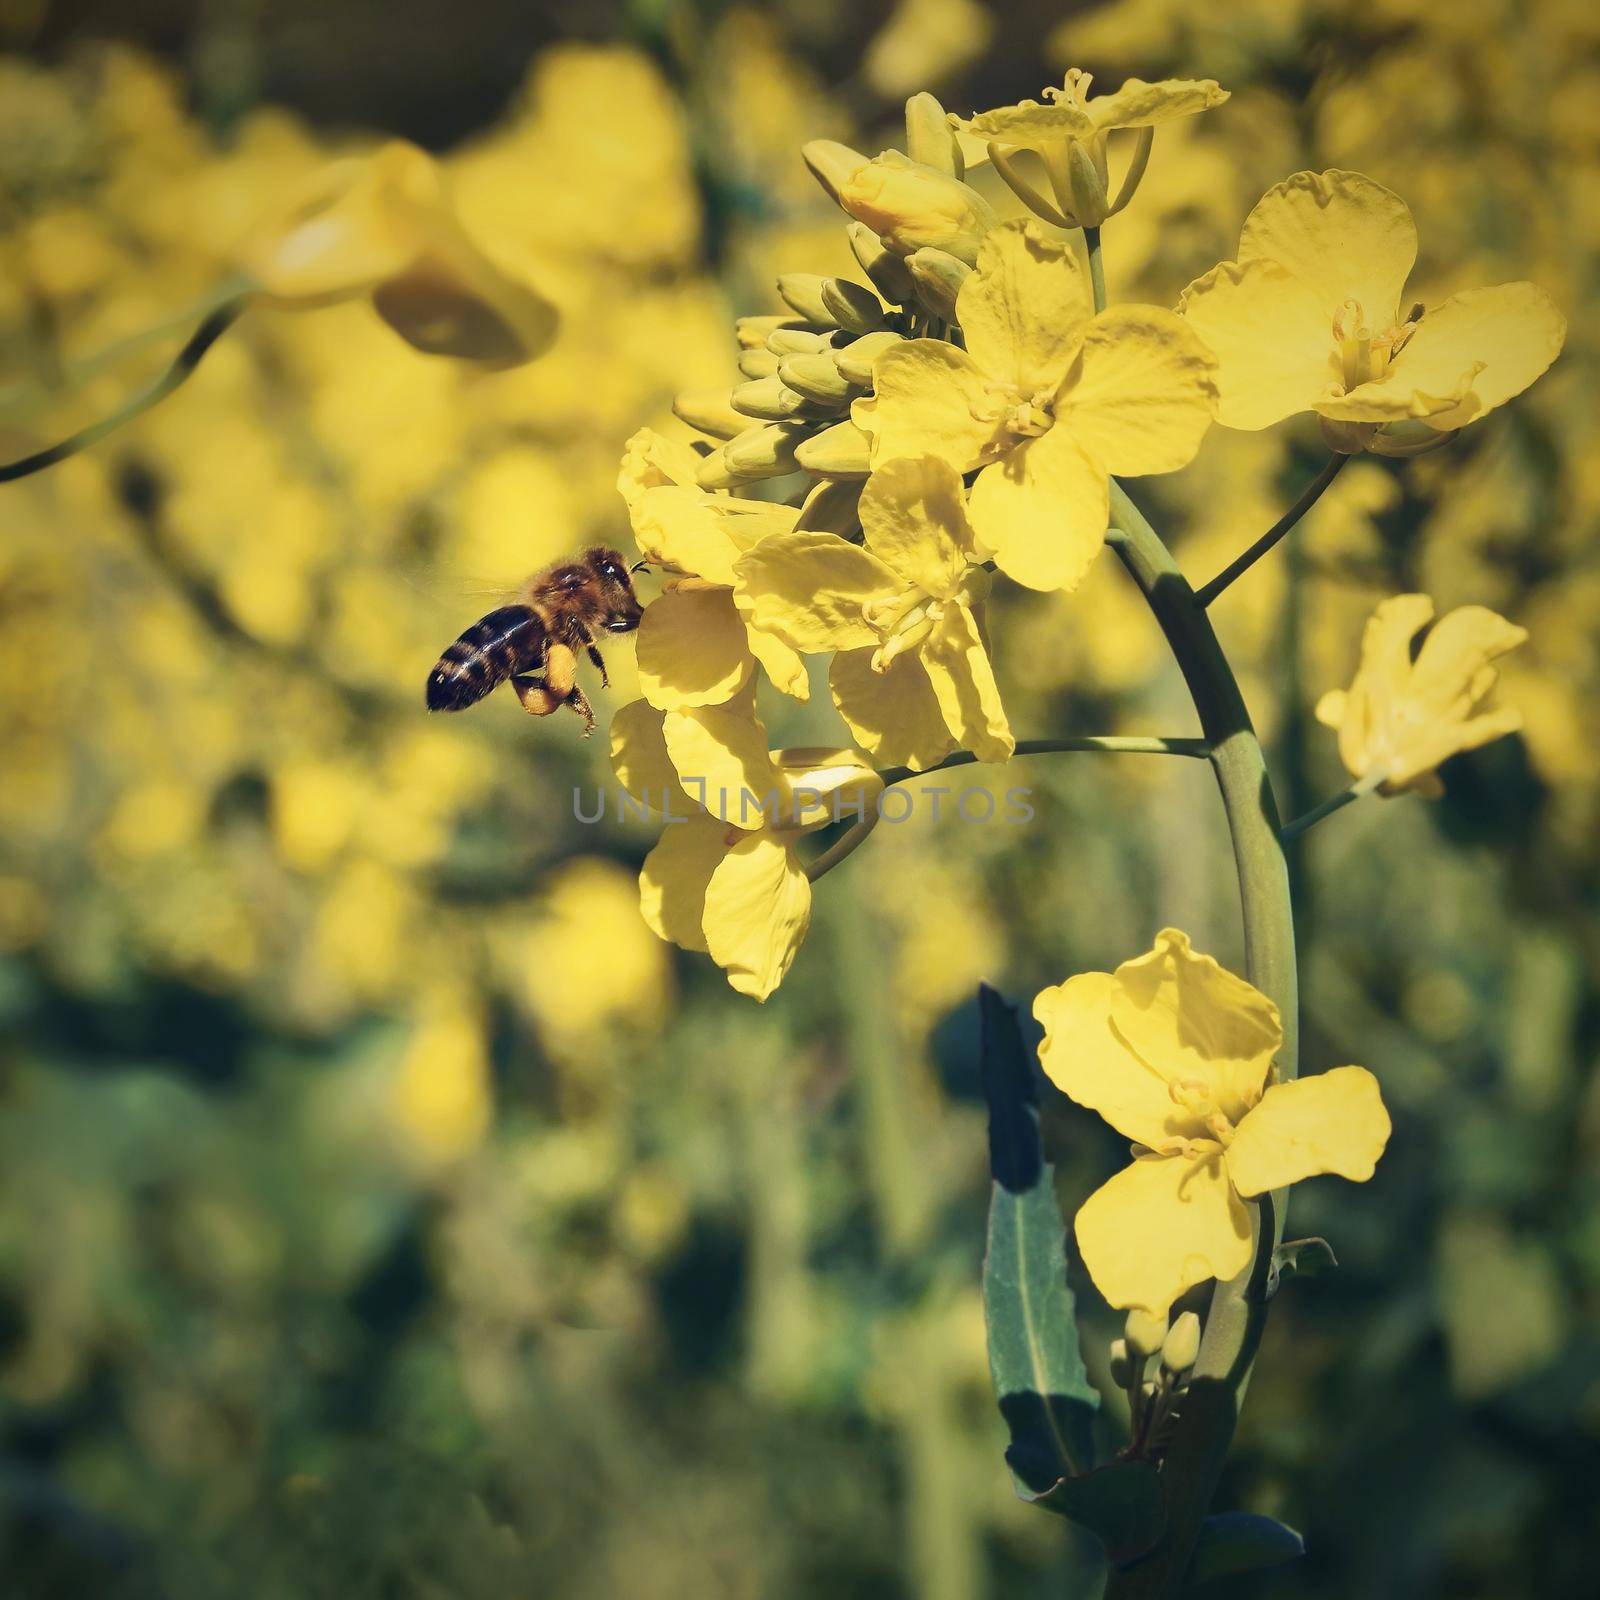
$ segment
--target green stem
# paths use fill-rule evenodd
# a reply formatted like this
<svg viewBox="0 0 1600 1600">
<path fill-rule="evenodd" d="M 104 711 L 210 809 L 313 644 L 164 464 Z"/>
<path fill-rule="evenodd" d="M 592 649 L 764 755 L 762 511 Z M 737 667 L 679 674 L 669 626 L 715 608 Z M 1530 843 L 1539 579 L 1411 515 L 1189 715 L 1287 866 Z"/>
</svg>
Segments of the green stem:
<svg viewBox="0 0 1600 1600">
<path fill-rule="evenodd" d="M 1384 780 L 1384 774 L 1380 772 L 1370 775 L 1338 792 L 1307 812 L 1284 825 L 1280 831 L 1280 839 L 1287 841 L 1302 833 L 1327 816 L 1375 791 Z"/>
<path fill-rule="evenodd" d="M 247 300 L 241 296 L 223 304 L 207 316 L 160 377 L 107 417 L 43 451 L 0 466 L 0 483 L 17 480 L 45 469 L 93 445 L 169 396 L 191 375 L 210 348 L 246 309 Z"/>
<path fill-rule="evenodd" d="M 1351 458 L 1344 454 L 1334 454 L 1290 508 L 1257 540 L 1227 567 L 1195 593 L 1195 603 L 1202 608 L 1206 607 L 1232 583 L 1284 538 L 1313 506 Z"/>
<path fill-rule="evenodd" d="M 1107 303 L 1107 297 L 1101 249 L 1101 229 L 1097 226 L 1084 228 L 1083 233 L 1088 255 L 1093 302 L 1097 312 L 1104 309 Z"/>
<path fill-rule="evenodd" d="M 1018 741 L 1014 756 L 1077 752 L 1177 755 L 1198 758 L 1210 756 L 1210 748 L 1204 739 L 1127 736 L 1085 736 Z M 855 852 L 868 838 L 879 820 L 874 808 L 807 866 L 808 880 L 815 882 Z M 901 766 L 880 772 L 885 788 L 907 781 L 956 767 L 978 763 L 979 758 L 970 752 L 959 752 L 922 771 Z"/>
<path fill-rule="evenodd" d="M 1200 602 L 1156 532 L 1114 479 L 1110 486 L 1113 527 L 1107 539 L 1146 599 L 1185 679 L 1207 741 L 1231 835 L 1240 895 L 1248 977 L 1279 1009 L 1284 1036 L 1277 1069 L 1284 1080 L 1295 1077 L 1297 1056 L 1297 991 L 1292 904 L 1275 800 L 1265 761 L 1238 684 Z M 1264 1322 L 1266 1271 L 1283 1222 L 1282 1195 L 1253 1209 L 1253 1262 L 1237 1277 L 1216 1287 L 1186 1399 L 1161 1475 L 1166 1524 L 1157 1546 L 1136 1564 L 1112 1572 L 1105 1600 L 1168 1600 L 1178 1594 L 1223 1467 Z"/>
</svg>

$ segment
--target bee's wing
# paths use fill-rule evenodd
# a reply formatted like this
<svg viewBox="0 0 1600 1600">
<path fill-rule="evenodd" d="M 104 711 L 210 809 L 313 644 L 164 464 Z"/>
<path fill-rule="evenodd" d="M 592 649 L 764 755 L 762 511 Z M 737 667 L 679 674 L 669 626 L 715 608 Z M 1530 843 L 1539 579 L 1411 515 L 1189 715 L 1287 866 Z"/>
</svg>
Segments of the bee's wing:
<svg viewBox="0 0 1600 1600">
<path fill-rule="evenodd" d="M 467 575 L 441 568 L 413 565 L 396 568 L 401 581 L 416 594 L 433 603 L 442 611 L 447 609 L 453 614 L 474 604 L 484 611 L 515 600 L 523 587 L 520 578 L 489 578 L 479 575 Z"/>
</svg>

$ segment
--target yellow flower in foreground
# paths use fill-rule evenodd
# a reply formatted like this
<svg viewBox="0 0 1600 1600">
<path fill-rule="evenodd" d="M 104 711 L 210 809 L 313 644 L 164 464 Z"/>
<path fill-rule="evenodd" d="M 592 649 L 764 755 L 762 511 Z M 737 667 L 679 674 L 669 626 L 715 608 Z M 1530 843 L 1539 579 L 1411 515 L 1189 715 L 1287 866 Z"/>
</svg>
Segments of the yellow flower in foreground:
<svg viewBox="0 0 1600 1600">
<path fill-rule="evenodd" d="M 643 428 L 629 440 L 619 479 L 638 545 L 646 560 L 672 574 L 659 597 L 647 604 L 638 633 L 637 660 L 641 687 L 648 702 L 664 711 L 726 702 L 748 684 L 759 661 L 776 688 L 802 701 L 809 697 L 809 684 L 803 660 L 786 643 L 752 626 L 733 605 L 734 561 L 766 537 L 793 529 L 800 513 L 792 507 L 707 492 L 695 484 L 698 457 L 686 446 Z"/>
<path fill-rule="evenodd" d="M 1015 748 L 976 613 L 989 587 L 988 574 L 975 564 L 975 539 L 962 502 L 962 482 L 955 468 L 932 456 L 894 460 L 872 474 L 858 502 L 865 547 L 828 533 L 802 531 L 771 536 L 736 562 L 735 600 L 752 623 L 810 654 L 837 650 L 830 677 L 834 699 L 854 738 L 882 761 L 924 769 L 959 746 L 987 761 L 1007 761 Z"/>
<path fill-rule="evenodd" d="M 440 168 L 424 151 L 396 140 L 369 156 L 338 161 L 324 170 L 288 215 L 260 232 L 241 250 L 239 264 L 263 300 L 285 309 L 309 309 L 367 295 L 380 316 L 411 344 L 425 352 L 467 358 L 495 367 L 510 367 L 538 357 L 553 341 L 558 321 L 554 308 L 533 290 L 506 277 L 468 237 L 447 200 Z"/>
<path fill-rule="evenodd" d="M 796 848 L 799 837 L 840 820 L 872 813 L 883 782 L 862 753 L 851 749 L 770 749 L 748 692 L 732 705 L 661 714 L 641 701 L 622 708 L 612 721 L 612 756 L 618 779 L 632 796 L 665 812 L 668 820 L 663 836 L 646 858 L 640 877 L 641 910 L 656 934 L 688 950 L 709 952 L 737 991 L 763 1001 L 780 985 L 810 924 L 811 888 Z"/>
<path fill-rule="evenodd" d="M 1219 421 L 1233 428 L 1258 429 L 1309 409 L 1338 426 L 1332 436 L 1339 448 L 1407 452 L 1475 419 L 1523 391 L 1549 367 L 1562 348 L 1566 322 L 1545 291 L 1526 281 L 1461 292 L 1428 309 L 1402 298 L 1417 252 L 1417 233 L 1410 211 L 1398 196 L 1360 173 L 1336 170 L 1298 173 L 1268 191 L 1244 222 L 1237 260 L 1219 265 L 1185 289 L 1178 309 L 1217 354 L 1220 365 Z M 1379 433 L 1379 424 L 1408 423 L 1398 434 Z"/>
<path fill-rule="evenodd" d="M 1338 730 L 1339 756 L 1356 779 L 1380 779 L 1379 792 L 1390 796 L 1410 789 L 1434 796 L 1444 791 L 1434 769 L 1450 757 L 1518 730 L 1522 720 L 1513 708 L 1484 709 L 1498 675 L 1492 661 L 1524 642 L 1527 632 L 1484 606 L 1464 606 L 1447 614 L 1430 630 L 1413 660 L 1412 641 L 1434 616 L 1433 600 L 1423 594 L 1405 594 L 1381 602 L 1365 626 L 1359 668 L 1350 689 L 1330 691 L 1316 705 L 1317 720 Z"/>
<path fill-rule="evenodd" d="M 1161 1314 L 1187 1289 L 1212 1277 L 1226 1280 L 1243 1269 L 1251 1256 L 1251 1223 L 1244 1200 L 1325 1172 L 1362 1182 L 1371 1176 L 1391 1127 L 1373 1075 L 1352 1065 L 1282 1084 L 1270 1081 L 1283 1034 L 1277 1008 L 1253 986 L 1192 949 L 1186 934 L 1169 928 L 1159 933 L 1152 950 L 1109 973 L 1084 973 L 1038 994 L 1033 1012 L 1045 1029 L 1040 1061 L 1052 1082 L 1135 1143 L 1135 1161 L 1089 1197 L 1076 1216 L 1075 1233 L 1086 1268 L 1110 1305 Z"/>
<path fill-rule="evenodd" d="M 1136 475 L 1177 470 L 1192 459 L 1212 418 L 1215 403 L 1214 360 L 1191 328 L 1170 310 L 1120 305 L 1095 315 L 1090 288 L 1073 252 L 1031 222 L 1010 222 L 990 231 L 956 302 L 966 348 L 932 338 L 908 340 L 888 348 L 874 366 L 875 395 L 855 401 L 852 418 L 873 437 L 872 467 L 900 457 L 936 455 L 962 474 L 980 468 L 967 510 L 980 543 L 1010 577 L 1037 590 L 1070 589 L 1078 583 L 1101 547 L 1108 522 L 1108 474 Z"/>
<path fill-rule="evenodd" d="M 1075 226 L 1097 226 L 1128 203 L 1142 174 L 1148 141 L 1137 156 L 1115 204 L 1108 202 L 1108 134 L 1121 129 L 1153 130 L 1159 124 L 1190 116 L 1225 102 L 1230 95 L 1213 80 L 1166 80 L 1152 84 L 1133 77 L 1111 94 L 1089 98 L 1091 74 L 1071 68 L 1062 88 L 1046 87 L 1046 103 L 1029 100 L 963 118 L 952 115 L 949 120 L 958 130 L 981 142 L 1023 200 L 1049 217 L 1049 206 L 1007 165 L 1006 156 L 1019 148 L 1037 152 L 1049 177 L 1060 221 Z"/>
</svg>

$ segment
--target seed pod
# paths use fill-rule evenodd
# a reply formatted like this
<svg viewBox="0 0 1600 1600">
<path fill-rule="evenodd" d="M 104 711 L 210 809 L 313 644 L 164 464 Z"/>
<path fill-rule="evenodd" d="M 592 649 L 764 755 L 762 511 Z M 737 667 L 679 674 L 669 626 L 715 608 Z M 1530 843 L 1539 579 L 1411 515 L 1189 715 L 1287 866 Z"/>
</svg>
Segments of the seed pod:
<svg viewBox="0 0 1600 1600">
<path fill-rule="evenodd" d="M 1198 1357 L 1201 1334 L 1200 1320 L 1194 1312 L 1183 1312 L 1173 1323 L 1161 1347 L 1161 1361 L 1164 1369 L 1175 1376 L 1180 1375 L 1192 1367 Z"/>
<path fill-rule="evenodd" d="M 806 165 L 830 197 L 839 202 L 841 188 L 851 175 L 869 161 L 866 156 L 848 146 L 833 140 L 812 140 L 802 147 L 802 157 Z"/>
<path fill-rule="evenodd" d="M 780 356 L 798 353 L 811 353 L 832 348 L 830 334 L 812 331 L 802 328 L 779 328 L 769 336 L 766 347 L 771 352 Z"/>
<path fill-rule="evenodd" d="M 776 375 L 736 386 L 732 392 L 731 405 L 746 416 L 775 421 L 805 418 L 827 418 L 835 414 L 838 407 L 826 406 L 819 408 L 804 395 L 786 386 L 781 377 Z"/>
<path fill-rule="evenodd" d="M 732 407 L 729 390 L 717 389 L 682 392 L 674 398 L 672 410 L 679 419 L 700 432 L 716 438 L 729 439 L 748 428 L 750 420 Z"/>
<path fill-rule="evenodd" d="M 881 305 L 871 290 L 847 279 L 831 278 L 823 280 L 821 290 L 822 299 L 832 318 L 841 328 L 856 334 L 881 331 L 887 326 Z"/>
<path fill-rule="evenodd" d="M 778 357 L 778 375 L 784 384 L 816 403 L 839 409 L 862 391 L 860 386 L 851 384 L 841 372 L 834 354 L 830 352 L 809 353 Z"/>
<path fill-rule="evenodd" d="M 923 306 L 934 315 L 946 321 L 955 321 L 957 298 L 961 287 L 974 269 L 942 249 L 923 248 L 906 258 L 906 264 L 916 285 L 917 297 Z"/>
<path fill-rule="evenodd" d="M 964 162 L 956 135 L 940 102 L 930 93 L 924 91 L 909 97 L 905 107 L 907 153 L 913 160 L 959 179 L 964 176 Z"/>
<path fill-rule="evenodd" d="M 902 305 L 912 297 L 914 286 L 903 259 L 886 249 L 875 233 L 863 223 L 853 221 L 847 225 L 847 234 L 855 257 L 883 299 L 893 305 Z"/>
<path fill-rule="evenodd" d="M 777 374 L 779 358 L 763 347 L 759 349 L 743 351 L 739 357 L 737 364 L 741 373 L 748 379 L 757 379 L 771 377 Z"/>
<path fill-rule="evenodd" d="M 886 350 L 903 341 L 901 335 L 891 332 L 879 332 L 868 334 L 837 350 L 833 357 L 841 374 L 851 383 L 864 387 L 871 385 L 874 363 Z"/>
<path fill-rule="evenodd" d="M 779 276 L 776 285 L 779 296 L 808 322 L 826 327 L 835 325 L 835 319 L 824 301 L 822 292 L 826 279 L 819 275 L 808 273 L 787 273 Z"/>
<path fill-rule="evenodd" d="M 814 486 L 802 504 L 795 530 L 828 532 L 847 538 L 854 538 L 860 531 L 859 504 L 864 481 L 857 479 L 834 479 L 824 478 Z"/>
<path fill-rule="evenodd" d="M 871 437 L 847 419 L 804 440 L 794 452 L 794 459 L 801 467 L 827 477 L 844 478 L 865 478 L 870 471 Z"/>
<path fill-rule="evenodd" d="M 1164 1313 L 1156 1317 L 1138 1308 L 1130 1311 L 1126 1319 L 1125 1334 L 1127 1346 L 1142 1359 L 1150 1357 L 1161 1349 L 1169 1329 L 1168 1316 Z"/>
<path fill-rule="evenodd" d="M 805 423 L 775 423 L 764 426 L 750 428 L 728 441 L 719 453 L 726 471 L 734 481 L 753 480 L 782 475 L 797 469 L 796 450 L 812 431 L 812 425 Z M 707 469 L 703 467 L 698 480 L 703 487 L 711 487 L 706 481 Z"/>
</svg>

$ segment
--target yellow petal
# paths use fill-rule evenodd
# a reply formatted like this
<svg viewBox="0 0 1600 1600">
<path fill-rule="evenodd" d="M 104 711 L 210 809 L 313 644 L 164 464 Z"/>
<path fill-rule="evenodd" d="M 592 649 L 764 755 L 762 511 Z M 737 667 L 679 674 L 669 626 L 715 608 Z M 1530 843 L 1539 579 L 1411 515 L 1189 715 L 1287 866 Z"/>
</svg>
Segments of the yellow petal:
<svg viewBox="0 0 1600 1600">
<path fill-rule="evenodd" d="M 927 671 L 918 652 L 908 652 L 895 657 L 884 672 L 876 672 L 871 665 L 874 649 L 843 651 L 835 656 L 829 673 L 833 700 L 855 741 L 885 766 L 904 765 L 920 772 L 936 764 L 955 748 Z"/>
<path fill-rule="evenodd" d="M 754 713 L 752 698 L 747 694 L 734 704 L 667 714 L 663 726 L 664 740 L 680 782 L 697 803 L 725 823 L 748 830 L 758 829 L 784 797 L 783 785 L 773 762 L 765 729 Z"/>
<path fill-rule="evenodd" d="M 992 552 L 998 567 L 1019 584 L 1042 590 L 1070 590 L 1078 584 L 1102 547 L 1108 522 L 1108 488 L 1105 468 L 1063 427 L 1057 426 L 1039 438 L 1029 439 L 980 473 L 969 495 L 968 514 L 981 545 Z"/>
<path fill-rule="evenodd" d="M 1006 762 L 1016 747 L 1001 700 L 989 656 L 972 615 L 963 605 L 951 604 L 921 649 L 923 662 L 945 722 L 959 747 L 970 751 L 982 762 Z"/>
<path fill-rule="evenodd" d="M 1220 1150 L 1201 1159 L 1152 1155 L 1140 1157 L 1091 1195 L 1076 1214 L 1075 1233 L 1084 1264 L 1099 1291 L 1115 1309 L 1139 1308 L 1155 1315 L 1165 1313 L 1182 1292 L 1213 1277 L 1225 1280 L 1239 1273 L 1251 1258 L 1250 1216 L 1229 1182 Z"/>
<path fill-rule="evenodd" d="M 682 816 L 694 809 L 680 785 L 668 753 L 662 729 L 663 713 L 641 699 L 624 705 L 613 714 L 610 730 L 610 751 L 616 778 L 628 794 L 654 808 L 668 808 Z"/>
<path fill-rule="evenodd" d="M 1052 392 L 1062 380 L 1093 311 L 1092 295 L 1076 256 L 1063 241 L 1048 237 L 1037 223 L 1017 219 L 991 230 L 982 243 L 976 271 L 967 278 L 958 295 L 957 311 L 968 353 L 988 380 L 1012 386 L 1021 398 Z"/>
<path fill-rule="evenodd" d="M 646 489 L 665 486 L 693 487 L 700 459 L 683 441 L 668 438 L 647 426 L 638 430 L 627 440 L 616 487 L 631 510 Z"/>
<path fill-rule="evenodd" d="M 750 677 L 753 667 L 745 626 L 733 602 L 732 592 L 724 588 L 669 588 L 646 606 L 638 632 L 637 661 L 640 687 L 649 703 L 665 710 L 722 703 L 736 693 Z"/>
<path fill-rule="evenodd" d="M 889 461 L 873 473 L 860 497 L 859 512 L 867 549 L 902 579 L 905 585 L 941 599 L 953 595 L 965 574 L 974 548 L 973 532 L 966 515 L 961 477 L 949 464 L 931 455 Z"/>
<path fill-rule="evenodd" d="M 1138 1056 L 1111 1028 L 1111 1006 L 1119 982 L 1113 974 L 1089 971 L 1038 993 L 1032 1011 L 1045 1030 L 1039 1053 L 1042 1068 L 1053 1083 L 1078 1104 L 1094 1111 L 1132 1142 L 1155 1148 L 1170 1139 L 1209 1137 L 1209 1132 L 1192 1112 L 1178 1105 L 1169 1092 L 1169 1076 Z"/>
<path fill-rule="evenodd" d="M 879 357 L 874 369 L 874 394 L 855 401 L 850 415 L 857 425 L 872 436 L 872 465 L 900 457 L 934 454 L 962 473 L 976 467 L 995 432 L 999 413 L 977 365 L 967 353 L 944 341 L 919 339 L 895 345 Z"/>
<path fill-rule="evenodd" d="M 817 653 L 877 644 L 880 633 L 865 620 L 864 608 L 871 604 L 886 604 L 906 592 L 905 582 L 873 554 L 832 534 L 806 531 L 771 535 L 740 559 L 736 567 L 735 595 L 739 607 L 752 625 L 783 640 L 796 650 Z"/>
<path fill-rule="evenodd" d="M 1561 352 L 1567 324 L 1547 293 L 1531 283 L 1514 283 L 1460 293 L 1426 312 L 1382 378 L 1351 390 L 1336 410 L 1318 406 L 1323 413 L 1353 420 L 1386 420 L 1405 416 L 1425 418 L 1431 427 L 1446 431 L 1457 428 L 1521 393 L 1543 374 Z"/>
<path fill-rule="evenodd" d="M 784 814 L 797 828 L 812 828 L 858 816 L 873 805 L 883 789 L 883 780 L 861 751 L 851 747 L 790 747 L 772 752 L 772 760 L 792 805 Z"/>
<path fill-rule="evenodd" d="M 697 487 L 669 485 L 645 488 L 629 507 L 636 541 L 649 562 L 731 587 L 737 558 L 769 534 L 792 530 L 799 514 L 795 508 L 759 501 L 709 494 Z"/>
<path fill-rule="evenodd" d="M 809 700 L 810 680 L 804 659 L 796 650 L 775 636 L 750 626 L 746 618 L 747 647 L 777 690 L 799 701 Z"/>
<path fill-rule="evenodd" d="M 977 114 L 970 118 L 957 120 L 958 129 L 984 142 L 1038 149 L 1042 146 L 1092 135 L 1096 127 L 1088 111 L 1071 99 L 1064 98 L 1042 103 L 1031 99 Z"/>
<path fill-rule="evenodd" d="M 700 811 L 667 826 L 656 846 L 647 855 L 640 874 L 641 911 L 646 922 L 658 936 L 685 949 L 703 952 L 708 948 L 702 926 L 707 886 L 727 850 L 728 826 Z"/>
<path fill-rule="evenodd" d="M 1364 175 L 1335 169 L 1321 173 L 1301 172 L 1270 189 L 1248 216 L 1242 231 L 1238 259 L 1242 263 L 1262 257 L 1279 262 L 1311 289 L 1330 319 L 1347 300 L 1357 301 L 1367 325 L 1377 331 L 1399 320 L 1401 294 L 1417 255 L 1417 233 L 1409 210 L 1400 197 Z"/>
<path fill-rule="evenodd" d="M 1364 1068 L 1349 1065 L 1268 1088 L 1258 1105 L 1246 1116 L 1225 1154 L 1226 1166 L 1234 1187 L 1244 1196 L 1255 1196 L 1319 1174 L 1336 1174 L 1357 1182 L 1370 1178 L 1392 1130 L 1375 1077 Z"/>
<path fill-rule="evenodd" d="M 726 971 L 730 985 L 739 992 L 763 1001 L 778 987 L 793 960 L 810 921 L 811 887 L 791 848 L 768 833 L 743 834 L 715 868 L 704 897 L 704 929 L 707 948 L 713 960 Z"/>
<path fill-rule="evenodd" d="M 1217 357 L 1218 419 L 1226 427 L 1254 431 L 1311 408 L 1335 386 L 1340 376 L 1330 311 L 1307 284 L 1275 261 L 1225 262 L 1188 286 L 1180 297 L 1179 312 Z"/>
<path fill-rule="evenodd" d="M 1216 360 L 1194 329 L 1175 313 L 1158 307 L 1120 306 L 1098 314 L 1085 334 L 1080 361 L 1056 398 L 1056 428 L 1066 428 L 1110 473 L 1134 475 L 1174 471 L 1192 461 L 1216 411 Z"/>
<path fill-rule="evenodd" d="M 1225 1116 L 1236 1123 L 1259 1096 L 1271 1063 L 1282 1043 L 1282 1026 L 1276 1006 L 1244 979 L 1222 968 L 1211 956 L 1194 952 L 1185 933 L 1169 928 L 1159 932 L 1152 951 L 1119 966 L 1109 1012 L 1114 1030 L 1149 1066 L 1173 1083 L 1193 1082 L 1202 1086 Z"/>
<path fill-rule="evenodd" d="M 1165 80 L 1153 83 L 1130 77 L 1113 93 L 1090 98 L 1086 105 L 1096 129 L 1107 130 L 1152 126 L 1195 114 L 1223 103 L 1231 96 L 1213 80 Z"/>
</svg>

